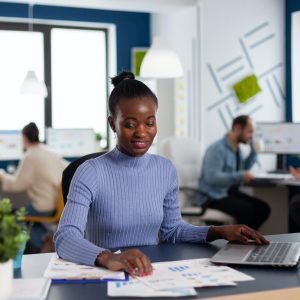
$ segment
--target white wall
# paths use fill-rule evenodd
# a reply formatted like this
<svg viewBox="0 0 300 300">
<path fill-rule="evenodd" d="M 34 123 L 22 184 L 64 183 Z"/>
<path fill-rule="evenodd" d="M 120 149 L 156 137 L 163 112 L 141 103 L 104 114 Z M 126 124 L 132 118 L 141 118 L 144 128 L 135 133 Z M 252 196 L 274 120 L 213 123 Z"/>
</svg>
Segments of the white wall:
<svg viewBox="0 0 300 300">
<path fill-rule="evenodd" d="M 152 14 L 151 24 L 152 36 L 158 35 L 163 37 L 171 48 L 172 47 L 180 57 L 183 67 L 185 76 L 181 79 L 174 80 L 175 91 L 175 98 L 167 101 L 177 104 L 174 112 L 175 116 L 174 133 L 178 133 L 180 135 L 187 135 L 196 137 L 200 137 L 200 120 L 199 116 L 200 110 L 199 84 L 199 72 L 200 68 L 198 44 L 199 39 L 197 37 L 199 30 L 199 26 L 197 23 L 197 7 L 195 6 L 190 8 L 186 8 L 172 13 L 164 14 Z M 197 97 L 198 102 L 191 101 Z"/>
<path fill-rule="evenodd" d="M 300 33 L 300 12 L 294 12 L 292 15 L 292 101 L 293 113 L 292 117 L 294 122 L 300 122 L 300 100 L 299 102 L 300 94 L 300 87 L 299 83 L 300 77 L 300 55 L 299 57 L 300 45 L 299 37 Z"/>
<path fill-rule="evenodd" d="M 185 121 L 187 128 L 186 135 L 196 137 L 205 147 L 215 140 L 223 136 L 230 127 L 232 118 L 241 114 L 249 114 L 257 121 L 283 121 L 285 108 L 284 59 L 284 0 L 203 0 L 193 7 L 169 14 L 154 14 L 152 18 L 152 34 L 159 34 L 165 37 L 179 55 L 184 65 L 185 77 L 183 81 L 187 116 Z M 232 90 L 232 85 L 249 74 L 255 74 L 258 78 L 262 92 L 243 105 L 239 104 Z M 263 164 L 273 164 L 273 157 L 263 159 Z"/>
<path fill-rule="evenodd" d="M 284 89 L 283 75 L 284 55 L 284 2 L 271 0 L 227 0 L 223 1 L 217 0 L 208 0 L 203 3 L 203 42 L 204 46 L 203 55 L 203 80 L 205 104 L 203 108 L 205 112 L 203 125 L 207 127 L 205 131 L 205 142 L 210 143 L 215 136 L 226 131 L 226 126 L 230 128 L 232 117 L 241 114 L 251 114 L 255 120 L 270 121 L 284 120 L 284 99 L 281 94 Z M 258 77 L 262 92 L 246 104 L 240 105 L 233 94 L 232 85 L 248 74 L 254 74 Z M 226 97 L 229 98 L 218 105 L 217 103 Z M 226 67 L 226 63 L 232 63 Z M 220 69 L 223 65 L 224 69 Z"/>
</svg>

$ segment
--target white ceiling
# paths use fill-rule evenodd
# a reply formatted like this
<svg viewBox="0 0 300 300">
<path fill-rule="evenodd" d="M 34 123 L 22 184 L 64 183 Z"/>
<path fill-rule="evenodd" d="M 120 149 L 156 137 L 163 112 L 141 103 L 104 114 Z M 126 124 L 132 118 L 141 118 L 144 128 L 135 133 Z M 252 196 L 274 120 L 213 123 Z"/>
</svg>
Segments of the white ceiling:
<svg viewBox="0 0 300 300">
<path fill-rule="evenodd" d="M 162 12 L 166 12 L 179 10 L 196 4 L 198 0 L 3 0 L 3 2 L 24 3 L 41 4 L 45 5 L 62 6 L 74 7 L 89 8 L 99 9 L 116 10 L 128 11 L 145 12 L 157 13 Z"/>
</svg>

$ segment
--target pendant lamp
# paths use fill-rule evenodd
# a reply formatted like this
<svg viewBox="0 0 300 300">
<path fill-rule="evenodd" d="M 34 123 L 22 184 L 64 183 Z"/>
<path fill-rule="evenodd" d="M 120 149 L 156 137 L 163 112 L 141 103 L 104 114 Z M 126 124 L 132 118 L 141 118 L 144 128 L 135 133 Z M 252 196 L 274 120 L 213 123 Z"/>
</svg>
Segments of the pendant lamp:
<svg viewBox="0 0 300 300">
<path fill-rule="evenodd" d="M 48 96 L 47 89 L 45 82 L 38 79 L 34 70 L 29 70 L 26 75 L 26 76 L 23 81 L 20 88 L 20 93 L 24 94 L 28 94 L 39 95 L 45 98 Z M 33 32 L 33 4 L 29 2 L 28 9 L 28 16 L 29 20 L 28 27 L 29 32 Z"/>
<path fill-rule="evenodd" d="M 20 91 L 22 94 L 31 94 L 43 96 L 45 99 L 47 96 L 47 89 L 45 83 L 41 81 L 39 81 L 34 71 L 33 70 L 29 70 L 26 75 L 25 79 L 23 81 L 21 86 Z"/>
<path fill-rule="evenodd" d="M 171 49 L 168 46 L 165 42 L 161 37 L 155 36 L 151 46 L 143 59 L 140 70 L 140 76 L 146 78 L 174 78 L 183 76 L 183 69 L 181 63 L 177 54 Z"/>
</svg>

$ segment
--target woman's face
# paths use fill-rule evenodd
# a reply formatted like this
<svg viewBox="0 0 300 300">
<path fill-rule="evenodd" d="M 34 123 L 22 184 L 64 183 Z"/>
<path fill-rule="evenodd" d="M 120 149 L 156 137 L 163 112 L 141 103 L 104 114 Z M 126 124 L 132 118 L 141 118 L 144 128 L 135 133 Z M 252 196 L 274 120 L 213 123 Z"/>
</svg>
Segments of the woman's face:
<svg viewBox="0 0 300 300">
<path fill-rule="evenodd" d="M 141 156 L 147 152 L 151 145 L 157 133 L 156 116 L 157 105 L 151 97 L 141 97 L 143 98 L 123 99 L 120 100 L 116 108 L 116 116 L 109 116 L 109 122 L 110 126 L 117 136 L 117 146 L 120 151 L 131 156 Z"/>
</svg>

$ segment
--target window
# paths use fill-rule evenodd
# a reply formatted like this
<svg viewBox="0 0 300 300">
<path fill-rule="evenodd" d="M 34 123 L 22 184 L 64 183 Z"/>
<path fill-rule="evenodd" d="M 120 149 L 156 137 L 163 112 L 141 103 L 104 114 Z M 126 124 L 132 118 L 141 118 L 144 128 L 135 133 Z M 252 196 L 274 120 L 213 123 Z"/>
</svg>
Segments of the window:
<svg viewBox="0 0 300 300">
<path fill-rule="evenodd" d="M 44 138 L 45 127 L 66 128 L 93 128 L 104 140 L 102 146 L 106 147 L 108 135 L 107 116 L 107 91 L 108 69 L 107 42 L 107 30 L 103 28 L 71 26 L 66 26 L 39 24 L 34 25 L 33 31 L 28 31 L 28 24 L 1 22 L 0 27 L 0 78 L 1 82 L 0 97 L 1 112 L 0 129 L 20 129 L 26 124 L 32 121 L 36 122 L 41 132 L 41 139 Z M 19 90 L 22 82 L 28 70 L 34 70 L 39 78 L 45 80 L 48 90 L 48 96 L 45 100 L 36 96 L 25 96 L 20 94 Z"/>
<path fill-rule="evenodd" d="M 106 65 L 105 35 L 104 31 L 69 29 L 52 29 L 51 32 L 52 92 L 52 126 L 58 128 L 94 128 L 95 132 L 100 134 L 106 136 L 107 125 L 106 97 L 107 99 L 106 78 L 107 78 Z"/>
<path fill-rule="evenodd" d="M 0 104 L 1 110 L 0 129 L 20 129 L 26 124 L 33 120 L 36 122 L 41 131 L 41 138 L 44 138 L 44 123 L 45 125 L 44 112 L 45 108 L 44 103 L 44 99 L 38 96 L 21 95 L 19 91 L 21 84 L 25 77 L 28 70 L 35 70 L 38 78 L 44 80 L 44 47 L 43 34 L 39 32 L 13 31 L 6 30 L 0 30 L 0 39 L 1 43 L 0 54 L 0 81 L 1 85 L 0 92 Z"/>
</svg>

